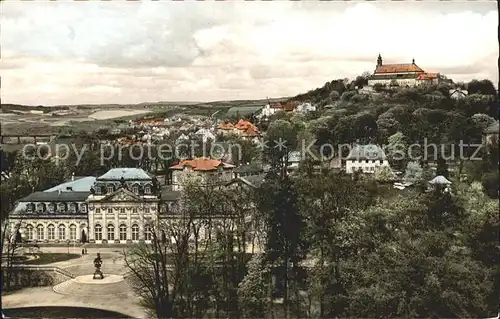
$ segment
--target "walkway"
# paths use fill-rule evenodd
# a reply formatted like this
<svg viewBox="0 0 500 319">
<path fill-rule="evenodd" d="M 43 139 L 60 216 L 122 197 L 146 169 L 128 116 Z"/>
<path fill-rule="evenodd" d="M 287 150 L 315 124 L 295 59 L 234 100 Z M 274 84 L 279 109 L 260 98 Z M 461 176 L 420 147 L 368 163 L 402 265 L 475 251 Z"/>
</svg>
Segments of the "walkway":
<svg viewBox="0 0 500 319">
<path fill-rule="evenodd" d="M 68 271 L 77 277 L 52 287 L 26 288 L 2 297 L 2 308 L 10 308 L 44 306 L 61 306 L 88 307 L 118 312 L 137 318 L 146 318 L 144 311 L 138 303 L 138 299 L 131 289 L 127 282 L 123 277 L 127 270 L 124 264 L 120 249 L 112 248 L 87 248 L 88 254 L 77 259 L 49 264 L 45 266 L 56 266 Z M 103 261 L 102 268 L 106 278 L 102 281 L 89 279 L 94 272 L 93 261 L 96 255 L 98 251 Z M 41 252 L 52 252 L 67 253 L 67 247 L 42 247 Z"/>
</svg>

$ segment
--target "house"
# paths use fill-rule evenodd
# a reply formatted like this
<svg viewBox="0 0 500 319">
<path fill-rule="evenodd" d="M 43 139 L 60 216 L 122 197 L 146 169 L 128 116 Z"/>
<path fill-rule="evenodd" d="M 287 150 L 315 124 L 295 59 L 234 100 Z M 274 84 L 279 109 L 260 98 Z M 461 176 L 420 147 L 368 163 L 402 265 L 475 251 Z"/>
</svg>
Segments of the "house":
<svg viewBox="0 0 500 319">
<path fill-rule="evenodd" d="M 157 191 L 157 184 L 155 178 L 142 170 L 137 168 L 115 168 L 98 177 L 87 176 L 72 180 L 41 192 L 35 192 L 17 202 L 15 207 L 9 216 L 9 220 L 12 230 L 21 232 L 27 241 L 44 243 L 81 242 L 108 243 L 128 243 L 144 241 L 149 242 L 152 237 L 151 231 L 157 220 L 159 197 Z"/>
<path fill-rule="evenodd" d="M 275 114 L 279 111 L 283 111 L 283 107 L 282 107 L 281 103 L 268 103 L 265 107 L 261 109 L 261 112 L 256 116 L 259 118 L 267 118 Z"/>
<path fill-rule="evenodd" d="M 438 73 L 426 73 L 425 71 L 415 64 L 415 60 L 413 58 L 412 63 L 392 64 L 384 64 L 381 55 L 379 54 L 375 71 L 368 80 L 368 85 L 372 87 L 376 85 L 390 86 L 395 84 L 399 86 L 415 86 L 427 84 L 438 84 L 440 77 Z"/>
<path fill-rule="evenodd" d="M 199 158 L 195 158 L 191 160 L 181 160 L 179 163 L 174 165 L 169 168 L 172 172 L 172 190 L 177 191 L 182 190 L 189 181 L 194 180 L 206 185 L 215 183 L 216 184 L 230 181 L 233 177 L 233 170 L 235 166 L 215 159 L 201 157 Z"/>
<path fill-rule="evenodd" d="M 483 144 L 484 146 L 493 145 L 498 145 L 499 141 L 500 128 L 499 121 L 496 121 L 495 123 L 491 125 L 483 131 Z"/>
<path fill-rule="evenodd" d="M 467 96 L 468 95 L 468 91 L 467 90 L 457 89 L 450 89 L 449 92 L 450 98 L 457 99 L 461 99 Z"/>
<path fill-rule="evenodd" d="M 290 151 L 288 154 L 283 157 L 283 161 L 286 161 L 287 165 L 287 170 L 294 170 L 298 169 L 299 165 L 302 160 L 302 156 L 300 151 Z"/>
<path fill-rule="evenodd" d="M 175 143 L 178 144 L 180 144 L 186 142 L 190 140 L 188 136 L 184 134 L 182 134 L 176 139 Z"/>
<path fill-rule="evenodd" d="M 453 183 L 444 177 L 445 176 L 440 175 L 435 177 L 430 181 L 428 182 L 430 185 L 436 188 L 440 188 L 446 192 L 448 192 L 450 189 L 450 185 Z"/>
<path fill-rule="evenodd" d="M 219 134 L 225 136 L 233 133 L 234 127 L 235 126 L 231 123 L 232 122 L 227 121 L 220 123 L 217 127 L 217 134 Z"/>
<path fill-rule="evenodd" d="M 346 173 L 353 173 L 357 171 L 360 171 L 364 173 L 375 173 L 376 167 L 389 166 L 388 161 L 384 152 L 379 146 L 375 145 L 355 145 L 347 157 L 345 163 L 345 169 Z"/>
<path fill-rule="evenodd" d="M 234 176 L 234 178 L 252 176 L 261 174 L 265 171 L 261 165 L 253 164 L 245 164 L 247 165 L 242 165 L 238 167 L 237 167 L 233 170 Z"/>
<path fill-rule="evenodd" d="M 262 173 L 253 175 L 245 176 L 240 176 L 232 180 L 228 183 L 225 185 L 228 187 L 249 187 L 254 189 L 258 188 L 263 184 L 265 180 L 266 174 Z"/>
<path fill-rule="evenodd" d="M 294 112 L 303 113 L 303 114 L 306 113 L 316 111 L 316 107 L 311 104 L 312 103 L 306 102 L 308 103 L 303 103 L 298 105 L 294 111 Z"/>
<path fill-rule="evenodd" d="M 196 133 L 195 131 L 195 135 L 202 139 L 202 142 L 205 143 L 210 140 L 215 140 L 216 138 L 214 134 L 213 134 L 211 130 L 205 128 L 201 128 L 203 129 L 199 129 Z"/>
</svg>

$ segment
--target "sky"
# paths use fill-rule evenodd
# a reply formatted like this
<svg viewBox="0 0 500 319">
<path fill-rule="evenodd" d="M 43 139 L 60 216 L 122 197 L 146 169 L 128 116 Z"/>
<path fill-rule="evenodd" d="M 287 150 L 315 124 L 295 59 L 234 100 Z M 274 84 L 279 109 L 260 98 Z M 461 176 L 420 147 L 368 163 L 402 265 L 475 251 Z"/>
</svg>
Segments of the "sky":
<svg viewBox="0 0 500 319">
<path fill-rule="evenodd" d="M 133 103 L 164 101 L 211 101 L 293 96 L 321 86 L 326 82 L 342 78 L 353 79 L 364 72 L 374 72 L 378 53 L 382 55 L 384 63 L 415 63 L 427 72 L 439 72 L 458 82 L 487 78 L 498 84 L 498 13 L 495 1 L 401 2 L 328 2 L 306 1 L 243 2 L 239 1 L 183 2 L 134 2 L 114 1 L 72 2 L 61 0 L 54 2 L 21 2 L 9 0 L 1 2 L 1 103 L 37 105 Z"/>
</svg>

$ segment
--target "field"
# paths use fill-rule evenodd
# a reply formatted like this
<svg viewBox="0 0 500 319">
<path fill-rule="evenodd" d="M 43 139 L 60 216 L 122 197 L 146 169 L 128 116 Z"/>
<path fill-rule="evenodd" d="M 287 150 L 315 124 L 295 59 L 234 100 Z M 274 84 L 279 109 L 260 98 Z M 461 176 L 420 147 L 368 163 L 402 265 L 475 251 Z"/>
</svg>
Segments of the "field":
<svg viewBox="0 0 500 319">
<path fill-rule="evenodd" d="M 56 134 L 69 129 L 76 131 L 83 130 L 89 132 L 96 131 L 101 128 L 112 128 L 117 126 L 120 122 L 142 118 L 147 115 L 152 115 L 156 117 L 170 117 L 176 115 L 199 116 L 212 116 L 220 118 L 237 114 L 244 115 L 251 111 L 257 110 L 266 104 L 268 100 L 259 100 L 253 101 L 244 100 L 240 101 L 224 101 L 199 103 L 185 102 L 166 102 L 144 103 L 136 105 L 81 105 L 49 107 L 14 105 L 2 104 L 0 116 L 0 131 L 2 135 L 17 134 Z"/>
</svg>

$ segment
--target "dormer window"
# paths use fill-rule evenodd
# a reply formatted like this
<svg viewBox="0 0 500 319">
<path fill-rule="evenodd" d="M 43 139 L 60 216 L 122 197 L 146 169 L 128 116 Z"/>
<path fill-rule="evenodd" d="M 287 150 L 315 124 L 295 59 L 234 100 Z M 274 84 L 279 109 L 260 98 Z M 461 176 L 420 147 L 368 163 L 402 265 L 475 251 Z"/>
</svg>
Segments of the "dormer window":
<svg viewBox="0 0 500 319">
<path fill-rule="evenodd" d="M 73 203 L 71 204 L 70 205 L 70 211 L 72 212 L 76 212 L 76 205 L 77 204 Z"/>
<path fill-rule="evenodd" d="M 36 205 L 37 209 L 37 212 L 42 212 L 43 210 L 43 205 L 44 204 L 40 203 Z"/>
<path fill-rule="evenodd" d="M 52 203 L 50 205 L 49 203 L 48 209 L 50 213 L 54 213 L 55 209 L 55 205 Z"/>
<path fill-rule="evenodd" d="M 31 203 L 27 204 L 26 208 L 27 212 L 32 212 L 33 210 L 33 205 L 34 204 Z"/>
<path fill-rule="evenodd" d="M 85 204 L 81 204 L 80 208 L 82 212 L 87 212 L 87 206 Z"/>
<path fill-rule="evenodd" d="M 101 193 L 101 186 L 96 186 L 95 189 L 95 193 L 98 195 L 102 194 Z"/>
<path fill-rule="evenodd" d="M 145 194 L 151 194 L 151 187 L 149 186 L 145 186 L 144 190 Z"/>
<path fill-rule="evenodd" d="M 139 193 L 139 189 L 137 185 L 134 185 L 132 189 L 133 193 L 138 194 Z"/>
<path fill-rule="evenodd" d="M 113 193 L 114 189 L 113 185 L 108 185 L 107 188 L 107 192 L 109 193 Z"/>
<path fill-rule="evenodd" d="M 62 211 L 61 212 L 65 211 L 65 207 L 64 203 L 60 203 L 58 206 L 58 211 Z"/>
</svg>

